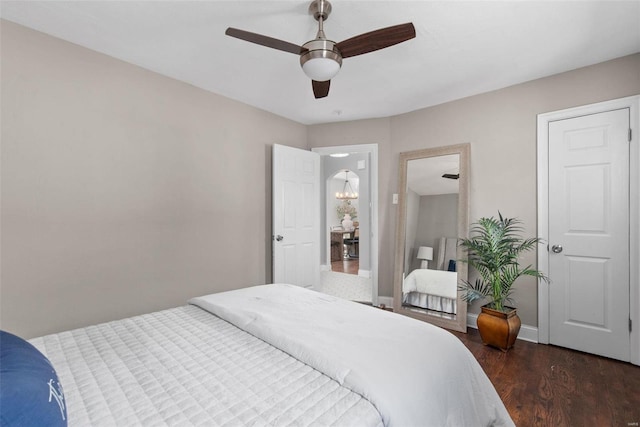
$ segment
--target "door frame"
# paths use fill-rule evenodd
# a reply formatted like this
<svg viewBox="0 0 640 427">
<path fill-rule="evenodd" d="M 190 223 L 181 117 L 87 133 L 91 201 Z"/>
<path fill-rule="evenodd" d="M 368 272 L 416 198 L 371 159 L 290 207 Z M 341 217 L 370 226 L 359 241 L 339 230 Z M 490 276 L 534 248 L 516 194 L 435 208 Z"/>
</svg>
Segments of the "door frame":
<svg viewBox="0 0 640 427">
<path fill-rule="evenodd" d="M 371 206 L 371 244 L 370 253 L 372 293 L 372 305 L 378 306 L 378 248 L 379 244 L 378 223 L 378 144 L 358 144 L 356 145 L 349 145 L 325 147 L 315 147 L 311 150 L 323 156 L 339 153 L 349 152 L 354 153 L 369 153 L 371 161 L 371 181 L 370 186 L 371 192 L 370 196 Z M 327 180 L 322 173 L 320 181 Z M 326 208 L 322 214 L 326 216 Z"/>
<path fill-rule="evenodd" d="M 630 240 L 629 256 L 631 261 L 640 259 L 640 140 L 640 95 L 613 100 L 541 114 L 537 115 L 537 203 L 538 207 L 537 218 L 538 236 L 548 242 L 549 234 L 548 217 L 549 213 L 548 194 L 549 183 L 548 178 L 549 168 L 548 161 L 549 149 L 548 151 L 549 139 L 548 127 L 550 122 L 567 119 L 619 109 L 630 108 L 630 118 L 631 137 L 630 146 L 630 198 L 629 202 Z M 630 335 L 630 362 L 640 366 L 640 263 L 630 262 L 630 318 L 633 326 Z M 554 285 L 539 280 L 538 287 L 538 343 L 549 344 L 549 287 Z M 537 250 L 538 269 L 547 276 L 549 272 L 549 257 L 548 250 Z"/>
</svg>

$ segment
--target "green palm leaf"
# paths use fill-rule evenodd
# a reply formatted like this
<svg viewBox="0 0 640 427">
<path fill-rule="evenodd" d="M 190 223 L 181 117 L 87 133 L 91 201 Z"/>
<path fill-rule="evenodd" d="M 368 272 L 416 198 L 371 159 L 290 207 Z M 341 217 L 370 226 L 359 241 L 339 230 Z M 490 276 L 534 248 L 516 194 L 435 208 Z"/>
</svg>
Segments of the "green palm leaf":
<svg viewBox="0 0 640 427">
<path fill-rule="evenodd" d="M 464 281 L 458 287 L 463 293 L 463 299 L 468 302 L 484 299 L 488 299 L 491 307 L 498 310 L 504 310 L 504 304 L 513 302 L 511 296 L 513 284 L 520 276 L 532 276 L 542 280 L 548 281 L 547 277 L 541 272 L 535 269 L 530 265 L 522 269 L 519 264 L 519 259 L 522 254 L 535 248 L 541 242 L 541 238 L 522 238 L 521 234 L 524 230 L 519 220 L 515 218 L 505 218 L 498 211 L 498 218 L 481 218 L 471 226 L 471 237 L 466 239 L 460 239 L 459 245 L 465 248 L 468 256 L 467 260 L 461 260 L 477 271 L 479 276 L 474 282 Z"/>
</svg>

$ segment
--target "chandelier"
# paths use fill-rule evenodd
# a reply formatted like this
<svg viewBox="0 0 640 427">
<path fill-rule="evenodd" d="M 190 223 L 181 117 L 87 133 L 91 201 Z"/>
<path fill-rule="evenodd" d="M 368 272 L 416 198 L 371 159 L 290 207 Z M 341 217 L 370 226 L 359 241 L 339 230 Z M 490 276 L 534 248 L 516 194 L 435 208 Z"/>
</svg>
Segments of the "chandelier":
<svg viewBox="0 0 640 427">
<path fill-rule="evenodd" d="M 345 181 L 342 192 L 336 192 L 336 199 L 342 200 L 346 200 L 357 199 L 358 197 L 358 193 L 353 190 L 350 183 L 349 184 L 348 178 L 345 178 Z"/>
</svg>

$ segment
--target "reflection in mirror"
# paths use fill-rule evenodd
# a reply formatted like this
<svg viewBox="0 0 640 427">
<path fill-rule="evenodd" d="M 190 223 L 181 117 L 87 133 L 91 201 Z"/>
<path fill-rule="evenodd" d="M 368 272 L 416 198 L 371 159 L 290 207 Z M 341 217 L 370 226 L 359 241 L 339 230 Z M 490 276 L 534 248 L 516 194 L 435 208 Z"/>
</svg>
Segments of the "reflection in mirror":
<svg viewBox="0 0 640 427">
<path fill-rule="evenodd" d="M 452 318 L 456 313 L 457 285 L 456 263 L 458 192 L 459 154 L 409 160 L 407 166 L 405 245 L 405 262 L 402 301 L 404 307 L 431 315 Z"/>
<path fill-rule="evenodd" d="M 466 264 L 456 263 L 461 256 L 457 244 L 457 239 L 468 234 L 468 144 L 402 153 L 400 157 L 400 185 L 399 212 L 396 248 L 396 265 L 394 295 L 394 311 L 455 330 L 466 331 L 466 304 L 461 301 L 457 286 L 459 280 L 466 278 Z"/>
</svg>

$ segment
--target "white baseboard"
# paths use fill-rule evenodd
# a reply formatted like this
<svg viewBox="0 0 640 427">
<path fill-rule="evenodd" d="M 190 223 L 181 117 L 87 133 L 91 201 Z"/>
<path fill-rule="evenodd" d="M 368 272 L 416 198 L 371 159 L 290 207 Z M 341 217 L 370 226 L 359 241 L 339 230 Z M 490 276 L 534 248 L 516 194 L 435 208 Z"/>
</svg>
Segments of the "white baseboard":
<svg viewBox="0 0 640 427">
<path fill-rule="evenodd" d="M 323 265 L 320 265 L 320 271 L 331 271 L 331 265 L 326 265 L 327 264 Z"/>
<path fill-rule="evenodd" d="M 538 343 L 538 328 L 533 326 L 522 324 L 517 339 L 518 339 L 535 343 Z M 468 313 L 467 316 L 467 326 L 474 329 L 477 329 L 477 320 L 478 314 Z"/>
<path fill-rule="evenodd" d="M 382 296 L 378 296 L 378 303 L 379 305 L 384 304 L 388 307 L 393 307 L 393 297 Z"/>
<path fill-rule="evenodd" d="M 360 277 L 367 278 L 371 278 L 371 271 L 369 270 L 358 270 L 358 276 Z"/>
</svg>

